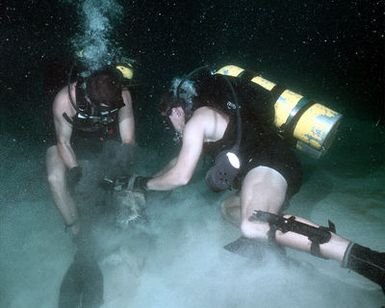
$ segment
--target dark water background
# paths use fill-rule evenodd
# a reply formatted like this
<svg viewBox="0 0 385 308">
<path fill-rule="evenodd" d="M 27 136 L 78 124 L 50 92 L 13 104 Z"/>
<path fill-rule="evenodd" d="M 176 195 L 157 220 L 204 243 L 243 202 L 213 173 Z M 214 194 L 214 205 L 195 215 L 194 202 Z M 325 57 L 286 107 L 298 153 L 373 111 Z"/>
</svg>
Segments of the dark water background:
<svg viewBox="0 0 385 308">
<path fill-rule="evenodd" d="M 154 3 L 147 1 L 121 1 L 122 6 L 120 19 L 113 24 L 108 39 L 137 61 L 136 75 L 138 97 L 135 102 L 138 141 L 140 145 L 158 147 L 160 138 L 164 133 L 157 107 L 159 97 L 174 76 L 184 74 L 203 64 L 223 65 L 231 63 L 259 72 L 268 79 L 282 84 L 293 90 L 313 98 L 342 113 L 346 118 L 368 121 L 374 130 L 369 133 L 378 134 L 379 147 L 369 147 L 354 136 L 355 130 L 348 121 L 344 122 L 341 135 L 344 139 L 343 146 L 347 144 L 354 149 L 364 148 L 375 157 L 375 161 L 382 160 L 383 147 L 384 97 L 384 3 L 379 1 L 220 1 L 188 1 L 184 2 L 160 1 Z M 0 126 L 6 149 L 15 148 L 12 156 L 29 153 L 36 148 L 42 154 L 49 143 L 52 132 L 51 119 L 51 107 L 54 90 L 65 85 L 68 70 L 74 58 L 75 51 L 71 42 L 74 37 L 83 33 L 81 7 L 69 1 L 43 1 L 3 2 L 0 18 L 1 27 L 0 96 Z"/>
<path fill-rule="evenodd" d="M 382 1 L 241 1 L 190 1 L 182 2 L 158 1 L 154 3 L 143 1 L 123 1 L 123 18 L 112 27 L 111 38 L 131 57 L 138 61 L 137 77 L 144 83 L 140 92 L 146 96 L 146 102 L 141 102 L 150 112 L 158 100 L 148 95 L 158 95 L 169 79 L 176 75 L 185 73 L 202 64 L 220 64 L 233 63 L 252 69 L 277 82 L 288 85 L 293 89 L 324 101 L 345 115 L 377 121 L 384 113 L 384 6 Z M 74 51 L 69 41 L 81 31 L 81 20 L 78 7 L 65 1 L 44 1 L 2 2 L 1 18 L 1 41 L 0 82 L 2 101 L 2 130 L 34 136 L 44 133 L 41 115 L 50 107 L 44 96 L 43 81 L 48 68 L 58 62 L 68 65 L 73 58 Z M 49 86 L 55 82 L 46 80 Z M 63 80 L 61 75 L 56 81 Z M 28 126 L 22 127 L 27 120 Z"/>
</svg>

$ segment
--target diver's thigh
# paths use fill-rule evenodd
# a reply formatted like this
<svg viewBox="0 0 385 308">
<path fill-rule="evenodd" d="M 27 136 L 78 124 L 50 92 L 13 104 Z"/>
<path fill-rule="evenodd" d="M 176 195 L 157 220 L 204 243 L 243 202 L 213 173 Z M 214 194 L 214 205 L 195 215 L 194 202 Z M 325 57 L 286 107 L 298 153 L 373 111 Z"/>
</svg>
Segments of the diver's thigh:
<svg viewBox="0 0 385 308">
<path fill-rule="evenodd" d="M 286 198 L 287 187 L 287 183 L 283 176 L 278 172 L 271 168 L 263 166 L 258 166 L 258 167 L 251 169 L 247 174 L 242 184 L 241 195 L 242 219 L 248 219 L 252 214 L 254 210 L 268 211 L 274 213 L 278 213 L 280 210 Z"/>
<path fill-rule="evenodd" d="M 46 164 L 47 174 L 48 178 L 53 177 L 64 177 L 65 171 L 65 166 L 63 161 L 59 154 L 57 147 L 58 146 L 52 146 L 47 150 L 46 159 Z"/>
</svg>

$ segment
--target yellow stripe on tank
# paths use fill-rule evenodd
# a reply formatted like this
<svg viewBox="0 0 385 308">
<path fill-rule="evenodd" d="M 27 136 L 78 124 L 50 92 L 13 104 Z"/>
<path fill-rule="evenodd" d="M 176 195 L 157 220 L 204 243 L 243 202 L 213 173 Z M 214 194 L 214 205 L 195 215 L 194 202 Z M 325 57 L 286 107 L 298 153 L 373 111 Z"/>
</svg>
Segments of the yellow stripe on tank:
<svg viewBox="0 0 385 308">
<path fill-rule="evenodd" d="M 270 81 L 265 79 L 260 76 L 257 76 L 250 80 L 253 82 L 261 86 L 267 90 L 271 91 L 276 85 L 276 84 Z"/>
<path fill-rule="evenodd" d="M 325 142 L 328 135 L 332 129 L 336 122 L 341 116 L 336 112 L 320 104 L 316 103 L 309 108 L 299 119 L 295 127 L 293 135 L 298 139 L 303 141 L 318 150 L 321 150 L 322 146 L 325 146 Z"/>
<path fill-rule="evenodd" d="M 285 124 L 293 109 L 297 104 L 303 97 L 303 96 L 289 90 L 285 90 L 279 97 L 274 105 L 275 111 L 275 125 L 279 128 L 284 124 Z"/>
<path fill-rule="evenodd" d="M 236 77 L 240 75 L 240 74 L 245 70 L 237 66 L 233 65 L 228 65 L 223 67 L 214 73 L 219 74 Z"/>
</svg>

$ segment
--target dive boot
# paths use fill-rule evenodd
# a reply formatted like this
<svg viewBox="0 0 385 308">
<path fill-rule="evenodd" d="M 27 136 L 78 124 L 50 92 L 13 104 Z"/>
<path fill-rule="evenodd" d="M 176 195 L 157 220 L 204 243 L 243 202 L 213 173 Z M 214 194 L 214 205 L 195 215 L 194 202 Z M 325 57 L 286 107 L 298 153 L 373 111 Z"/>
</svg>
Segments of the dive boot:
<svg viewBox="0 0 385 308">
<path fill-rule="evenodd" d="M 381 253 L 359 245 L 354 243 L 350 243 L 345 253 L 342 266 L 350 269 L 376 283 L 381 286 L 385 295 L 385 253 Z"/>
</svg>

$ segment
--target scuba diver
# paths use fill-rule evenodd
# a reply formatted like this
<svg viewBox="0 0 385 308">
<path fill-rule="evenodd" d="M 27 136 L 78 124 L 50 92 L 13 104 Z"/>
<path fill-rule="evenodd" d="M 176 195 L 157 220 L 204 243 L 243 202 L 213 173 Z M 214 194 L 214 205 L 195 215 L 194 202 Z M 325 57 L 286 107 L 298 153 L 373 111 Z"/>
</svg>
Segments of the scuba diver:
<svg viewBox="0 0 385 308">
<path fill-rule="evenodd" d="M 219 75 L 208 72 L 191 79 L 192 73 L 181 80 L 175 80 L 169 92 L 161 98 L 160 111 L 174 128 L 182 143 L 180 152 L 163 170 L 153 177 L 137 178 L 135 186 L 147 191 L 166 191 L 188 184 L 191 179 L 202 154 L 211 154 L 215 159 L 214 164 L 208 171 L 205 178 L 207 184 L 214 191 L 222 191 L 233 187 L 238 191 L 222 203 L 221 210 L 226 219 L 239 227 L 243 237 L 226 246 L 231 250 L 242 244 L 242 238 L 251 239 L 255 242 L 275 244 L 280 247 L 284 246 L 308 252 L 315 256 L 334 260 L 380 285 L 385 293 L 385 253 L 377 252 L 352 242 L 336 234 L 335 227 L 330 221 L 328 227 L 320 226 L 298 216 L 283 214 L 287 210 L 288 200 L 299 190 L 302 180 L 301 164 L 287 142 L 278 135 L 274 122 L 274 100 L 273 93 L 245 79 Z"/>
<path fill-rule="evenodd" d="M 131 94 L 128 88 L 122 86 L 121 78 L 118 71 L 112 68 L 106 68 L 94 72 L 86 78 L 80 77 L 74 82 L 69 82 L 67 86 L 60 90 L 56 96 L 52 106 L 56 139 L 56 144 L 47 149 L 46 164 L 49 184 L 54 201 L 64 220 L 66 228 L 74 235 L 78 234 L 80 229 L 78 210 L 71 194 L 72 189 L 80 180 L 82 176 L 82 168 L 79 164 L 76 153 L 76 147 L 87 147 L 85 151 L 91 151 L 96 148 L 94 144 L 100 145 L 120 135 L 122 146 L 120 150 L 125 153 L 122 157 L 129 157 L 130 145 L 135 145 L 135 126 Z"/>
<path fill-rule="evenodd" d="M 48 148 L 46 158 L 47 175 L 54 202 L 64 220 L 65 229 L 70 231 L 77 248 L 73 262 L 68 269 L 61 284 L 59 300 L 59 308 L 80 307 L 96 308 L 103 304 L 103 276 L 97 262 L 95 239 L 92 235 L 92 225 L 94 217 L 89 213 L 82 215 L 75 201 L 75 190 L 83 176 L 83 170 L 80 163 L 86 158 L 99 162 L 103 175 L 107 171 L 116 173 L 125 172 L 132 163 L 135 140 L 135 126 L 131 93 L 125 85 L 124 77 L 132 77 L 132 67 L 110 66 L 91 72 L 78 73 L 73 81 L 73 66 L 68 77 L 68 84 L 58 92 L 53 102 L 52 108 L 56 138 L 56 144 Z M 87 174 L 86 178 L 97 178 L 97 173 Z M 97 195 L 97 191 L 89 189 L 88 195 Z M 119 135 L 121 143 L 115 142 Z"/>
</svg>

